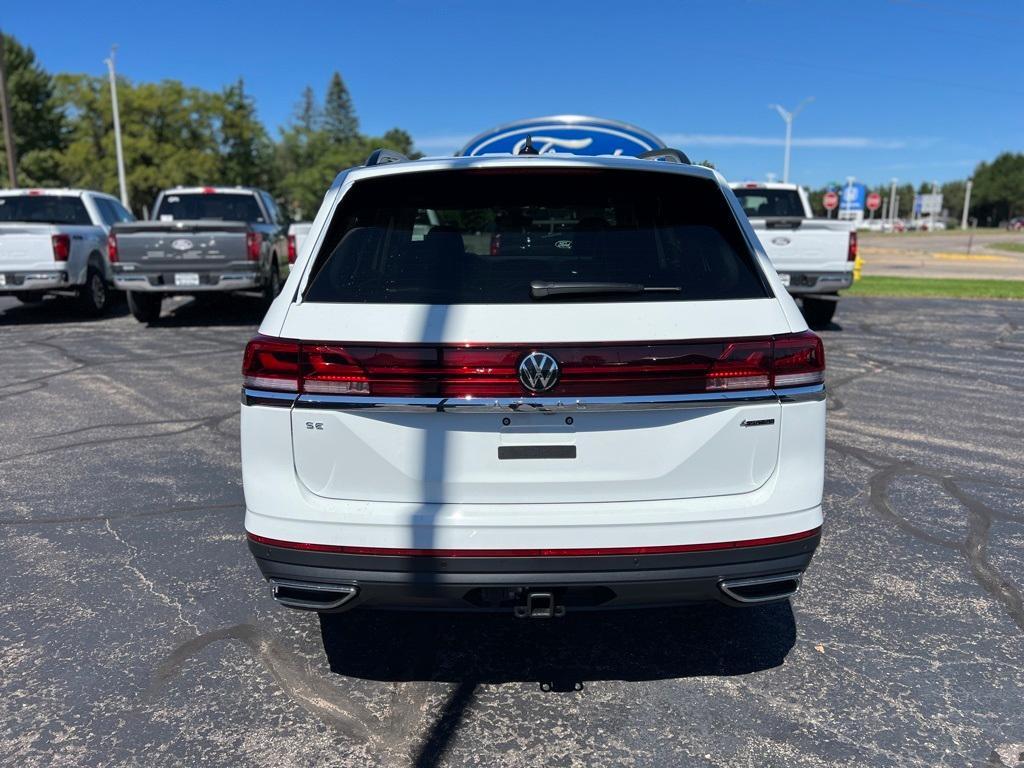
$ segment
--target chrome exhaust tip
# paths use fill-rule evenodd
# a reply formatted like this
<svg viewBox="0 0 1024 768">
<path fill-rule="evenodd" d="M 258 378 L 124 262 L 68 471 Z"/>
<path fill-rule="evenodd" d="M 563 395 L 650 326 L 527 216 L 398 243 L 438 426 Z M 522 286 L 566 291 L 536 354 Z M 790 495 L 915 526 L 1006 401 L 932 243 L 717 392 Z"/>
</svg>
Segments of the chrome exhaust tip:
<svg viewBox="0 0 1024 768">
<path fill-rule="evenodd" d="M 349 604 L 358 596 L 359 588 L 353 585 L 312 583 L 274 579 L 270 579 L 273 599 L 281 604 L 291 608 L 322 612 L 338 611 Z"/>
<path fill-rule="evenodd" d="M 732 601 L 744 604 L 755 604 L 785 599 L 794 595 L 799 591 L 801 584 L 802 572 L 767 576 L 721 580 L 718 585 L 721 592 Z"/>
</svg>

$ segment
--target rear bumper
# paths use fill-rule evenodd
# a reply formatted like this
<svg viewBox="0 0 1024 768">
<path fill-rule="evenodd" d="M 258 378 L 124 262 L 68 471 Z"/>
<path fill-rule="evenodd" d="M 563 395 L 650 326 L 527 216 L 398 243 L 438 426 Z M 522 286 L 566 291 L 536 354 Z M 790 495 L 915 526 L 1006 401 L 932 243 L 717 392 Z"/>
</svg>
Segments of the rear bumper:
<svg viewBox="0 0 1024 768">
<path fill-rule="evenodd" d="M 791 294 L 798 294 L 832 293 L 850 288 L 853 283 L 852 263 L 850 271 L 813 272 L 778 268 L 779 275 L 788 275 L 790 280 L 786 290 Z"/>
<path fill-rule="evenodd" d="M 221 291 L 254 290 L 261 286 L 260 274 L 256 271 L 234 270 L 225 270 L 221 272 L 198 272 L 198 284 L 181 285 L 176 281 L 175 272 L 142 273 L 122 272 L 115 273 L 114 282 L 118 289 L 127 291 L 161 293 L 184 293 L 188 294 L 211 291 Z"/>
<path fill-rule="evenodd" d="M 552 593 L 557 604 L 570 611 L 667 606 L 695 602 L 717 601 L 739 606 L 768 600 L 748 601 L 731 596 L 721 583 L 771 577 L 786 577 L 798 584 L 820 541 L 820 527 L 779 543 L 671 553 L 568 556 L 401 556 L 314 551 L 272 545 L 250 538 L 249 546 L 265 578 L 275 584 L 308 585 L 311 590 L 339 587 L 352 596 L 333 608 L 347 609 L 358 606 L 372 608 L 461 611 L 512 611 L 532 592 Z"/>
<path fill-rule="evenodd" d="M 55 290 L 66 289 L 74 287 L 70 281 L 69 274 L 66 270 L 33 270 L 17 272 L 4 271 L 0 272 L 0 293 Z"/>
</svg>

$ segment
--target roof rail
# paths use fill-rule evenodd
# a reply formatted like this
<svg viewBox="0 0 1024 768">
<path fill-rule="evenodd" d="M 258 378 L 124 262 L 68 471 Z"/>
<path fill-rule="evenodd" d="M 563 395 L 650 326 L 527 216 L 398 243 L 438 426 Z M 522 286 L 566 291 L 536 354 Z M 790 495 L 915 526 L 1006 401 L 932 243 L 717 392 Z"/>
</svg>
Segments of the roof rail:
<svg viewBox="0 0 1024 768">
<path fill-rule="evenodd" d="M 365 161 L 364 166 L 368 167 L 399 162 L 408 162 L 409 158 L 402 154 L 388 149 L 380 148 L 373 151 Z"/>
<path fill-rule="evenodd" d="M 692 164 L 687 155 L 679 149 L 665 147 L 650 150 L 642 153 L 637 156 L 640 159 L 661 160 L 683 164 Z"/>
</svg>

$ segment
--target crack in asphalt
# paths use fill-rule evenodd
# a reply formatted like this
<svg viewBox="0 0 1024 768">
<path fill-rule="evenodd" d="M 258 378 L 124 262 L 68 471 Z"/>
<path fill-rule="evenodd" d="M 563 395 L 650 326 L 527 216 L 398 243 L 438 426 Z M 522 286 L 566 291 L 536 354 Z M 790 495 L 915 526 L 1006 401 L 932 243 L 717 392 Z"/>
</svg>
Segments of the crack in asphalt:
<svg viewBox="0 0 1024 768">
<path fill-rule="evenodd" d="M 245 508 L 244 501 L 219 504 L 165 508 L 134 512 L 113 513 L 104 515 L 86 515 L 61 517 L 41 519 L 17 518 L 0 518 L 0 526 L 26 526 L 53 525 L 90 522 L 99 522 L 163 516 L 181 515 L 213 511 Z"/>
<path fill-rule="evenodd" d="M 903 459 L 892 459 L 852 446 L 830 441 L 828 447 L 843 455 L 856 459 L 876 470 L 868 479 L 869 497 L 872 508 L 885 520 L 916 539 L 959 553 L 965 558 L 975 582 L 986 592 L 1000 603 L 1019 629 L 1024 630 L 1024 600 L 1020 587 L 996 568 L 988 558 L 987 551 L 993 519 L 1024 523 L 1024 516 L 994 509 L 959 486 L 960 481 L 1003 487 L 980 479 L 962 477 Z M 889 491 L 896 479 L 915 476 L 926 477 L 937 481 L 945 493 L 967 510 L 967 535 L 963 541 L 936 535 L 911 522 L 893 507 L 889 498 Z"/>
<path fill-rule="evenodd" d="M 189 426 L 176 430 L 138 435 L 121 436 L 74 442 L 50 448 L 44 448 L 32 451 L 28 451 L 0 458 L 0 464 L 5 464 L 23 458 L 61 452 L 72 449 L 147 439 L 157 439 L 166 437 L 186 434 L 207 427 L 223 438 L 223 433 L 219 432 L 219 428 L 222 423 L 238 415 L 236 409 L 228 413 L 195 419 L 167 420 L 165 424 L 189 424 Z M 110 425 L 111 428 L 120 427 L 145 426 L 151 422 L 139 422 L 135 423 L 116 425 Z M 106 428 L 105 425 L 100 427 L 90 427 L 68 433 L 90 429 Z"/>
</svg>

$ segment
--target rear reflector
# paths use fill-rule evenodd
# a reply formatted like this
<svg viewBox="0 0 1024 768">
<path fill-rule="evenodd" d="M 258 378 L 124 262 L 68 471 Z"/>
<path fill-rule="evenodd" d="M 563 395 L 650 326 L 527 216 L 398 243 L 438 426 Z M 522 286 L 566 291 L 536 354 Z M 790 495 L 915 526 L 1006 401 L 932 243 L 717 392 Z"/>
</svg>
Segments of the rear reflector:
<svg viewBox="0 0 1024 768">
<path fill-rule="evenodd" d="M 519 381 L 518 366 L 524 356 L 539 348 L 555 357 L 562 371 L 556 385 L 538 396 L 557 397 L 664 395 L 753 390 L 816 384 L 824 382 L 824 353 L 820 338 L 809 332 L 757 339 L 570 346 L 557 345 L 517 346 L 461 346 L 342 344 L 331 342 L 306 342 L 262 336 L 253 337 L 246 349 L 243 365 L 244 385 L 251 388 L 317 394 L 407 397 L 512 398 L 534 395 Z"/>
<path fill-rule="evenodd" d="M 66 234 L 58 234 L 52 236 L 52 248 L 55 261 L 64 262 L 68 260 L 70 252 L 70 236 Z"/>
<path fill-rule="evenodd" d="M 248 540 L 256 544 L 291 549 L 342 554 L 402 557 L 464 558 L 469 557 L 562 557 L 669 554 L 721 550 L 772 545 L 808 539 L 820 534 L 821 527 L 811 530 L 779 536 L 733 541 L 675 545 L 662 545 L 631 547 L 571 548 L 496 549 L 418 549 L 331 545 L 285 541 L 247 533 Z"/>
</svg>

